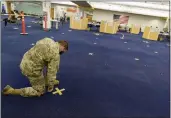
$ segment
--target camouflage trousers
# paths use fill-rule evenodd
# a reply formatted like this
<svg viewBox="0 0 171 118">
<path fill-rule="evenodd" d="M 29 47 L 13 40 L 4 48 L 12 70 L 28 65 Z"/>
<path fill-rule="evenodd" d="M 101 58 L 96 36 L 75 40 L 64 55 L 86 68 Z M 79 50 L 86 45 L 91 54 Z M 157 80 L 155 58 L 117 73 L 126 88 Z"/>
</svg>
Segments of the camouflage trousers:
<svg viewBox="0 0 171 118">
<path fill-rule="evenodd" d="M 28 79 L 32 87 L 28 87 L 20 89 L 22 90 L 21 96 L 25 97 L 29 97 L 38 96 L 41 94 L 45 93 L 45 85 L 46 81 L 43 75 L 43 74 L 39 76 L 27 76 L 25 75 Z"/>
</svg>

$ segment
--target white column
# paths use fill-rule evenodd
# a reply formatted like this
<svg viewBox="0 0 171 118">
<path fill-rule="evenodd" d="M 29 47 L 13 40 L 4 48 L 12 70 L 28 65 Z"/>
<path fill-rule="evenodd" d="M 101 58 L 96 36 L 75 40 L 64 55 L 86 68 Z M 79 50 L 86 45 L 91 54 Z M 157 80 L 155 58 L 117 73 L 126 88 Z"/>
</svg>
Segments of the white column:
<svg viewBox="0 0 171 118">
<path fill-rule="evenodd" d="M 80 14 L 80 19 L 83 15 L 83 11 L 80 7 L 79 16 Z"/>
<path fill-rule="evenodd" d="M 57 10 L 57 6 L 54 7 L 55 13 L 54 11 L 55 15 L 55 19 L 57 19 L 59 15 L 58 14 Z"/>
<path fill-rule="evenodd" d="M 11 3 L 11 9 L 12 11 L 15 10 L 15 7 L 14 3 Z"/>
<path fill-rule="evenodd" d="M 84 16 L 84 10 L 82 8 L 78 8 L 79 18 L 80 16 L 80 18 Z"/>
<path fill-rule="evenodd" d="M 164 28 L 168 28 L 169 22 L 169 17 L 167 17 L 167 19 L 165 23 Z"/>
<path fill-rule="evenodd" d="M 47 29 L 51 29 L 51 21 L 50 14 L 51 2 L 42 2 L 42 7 L 43 5 L 42 9 L 43 7 L 43 12 L 46 12 L 47 14 Z M 45 28 L 45 23 L 43 19 L 43 28 Z"/>
<path fill-rule="evenodd" d="M 57 6 L 55 6 L 55 16 L 56 18 L 60 18 L 59 7 Z"/>
</svg>

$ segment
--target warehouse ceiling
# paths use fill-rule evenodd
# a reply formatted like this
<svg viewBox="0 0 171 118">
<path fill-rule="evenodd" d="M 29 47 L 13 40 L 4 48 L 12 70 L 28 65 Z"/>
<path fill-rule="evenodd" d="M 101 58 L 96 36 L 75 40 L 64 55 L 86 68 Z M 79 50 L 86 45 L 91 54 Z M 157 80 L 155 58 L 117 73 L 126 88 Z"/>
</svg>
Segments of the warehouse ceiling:
<svg viewBox="0 0 171 118">
<path fill-rule="evenodd" d="M 86 1 L 71 1 L 74 3 L 79 6 L 84 7 L 91 8 L 92 7 L 91 4 L 90 4 Z"/>
<path fill-rule="evenodd" d="M 123 5 L 135 7 L 149 8 L 156 9 L 165 10 L 169 10 L 169 2 L 164 1 L 166 2 L 144 2 L 140 1 L 142 2 L 133 1 L 121 2 L 123 1 L 119 2 L 118 1 L 116 2 L 106 2 L 107 4 L 112 5 Z"/>
<path fill-rule="evenodd" d="M 114 0 L 108 0 L 107 2 L 101 1 L 103 0 L 98 0 L 98 2 L 91 2 L 87 0 L 88 1 L 73 1 L 67 0 L 63 1 L 59 0 L 47 0 L 45 1 L 50 2 L 54 4 L 66 5 L 75 6 L 85 7 L 90 8 L 99 9 L 112 11 L 123 12 L 131 13 L 135 14 L 139 14 L 152 16 L 163 17 L 168 17 L 169 11 L 169 1 L 167 0 L 163 0 L 156 2 L 152 2 L 136 0 L 132 0 L 128 2 L 127 0 L 127 2 L 124 0 L 120 0 L 116 2 L 112 1 Z M 41 3 L 36 0 L 35 3 L 41 5 Z"/>
</svg>

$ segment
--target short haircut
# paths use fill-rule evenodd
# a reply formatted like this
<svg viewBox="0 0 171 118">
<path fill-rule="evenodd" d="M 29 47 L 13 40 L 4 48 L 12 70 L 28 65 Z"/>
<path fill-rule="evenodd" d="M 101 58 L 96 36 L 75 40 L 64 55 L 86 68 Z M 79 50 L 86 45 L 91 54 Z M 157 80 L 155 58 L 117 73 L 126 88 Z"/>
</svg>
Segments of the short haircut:
<svg viewBox="0 0 171 118">
<path fill-rule="evenodd" d="M 59 40 L 58 43 L 63 46 L 64 46 L 65 50 L 68 50 L 68 42 L 64 40 Z"/>
</svg>

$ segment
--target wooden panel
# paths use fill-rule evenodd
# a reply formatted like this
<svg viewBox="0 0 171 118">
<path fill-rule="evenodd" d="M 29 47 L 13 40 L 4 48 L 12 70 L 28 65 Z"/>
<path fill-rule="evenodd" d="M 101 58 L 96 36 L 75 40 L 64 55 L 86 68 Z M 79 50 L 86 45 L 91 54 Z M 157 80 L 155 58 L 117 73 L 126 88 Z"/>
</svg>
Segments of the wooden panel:
<svg viewBox="0 0 171 118">
<path fill-rule="evenodd" d="M 136 31 L 137 31 L 136 34 L 139 34 L 140 32 L 140 28 L 142 27 L 138 27 Z"/>
<path fill-rule="evenodd" d="M 54 15 L 55 17 L 54 12 L 54 8 L 51 8 L 50 11 L 50 15 L 51 19 L 54 19 Z"/>
<path fill-rule="evenodd" d="M 156 40 L 157 41 L 159 34 L 158 32 L 150 32 L 149 37 L 148 39 L 152 40 Z"/>
<path fill-rule="evenodd" d="M 6 2 L 7 6 L 8 14 L 10 14 L 12 9 L 11 6 L 11 2 L 9 1 Z"/>
<path fill-rule="evenodd" d="M 113 34 L 114 27 L 112 26 L 107 26 L 106 31 L 106 33 Z"/>
<path fill-rule="evenodd" d="M 88 27 L 88 18 L 83 18 L 82 21 L 83 19 L 82 28 L 83 29 L 87 29 Z"/>
<path fill-rule="evenodd" d="M 107 24 L 106 31 L 104 32 L 111 34 L 113 34 L 114 28 L 113 22 L 108 22 Z"/>
<path fill-rule="evenodd" d="M 70 28 L 73 28 L 73 19 L 75 18 L 71 17 L 70 18 Z"/>
<path fill-rule="evenodd" d="M 140 27 L 138 26 L 133 25 L 131 29 L 131 33 L 134 34 L 139 34 L 140 30 Z"/>
<path fill-rule="evenodd" d="M 81 24 L 81 21 L 79 20 L 75 20 L 74 23 L 74 29 L 81 29 L 81 26 L 80 28 Z"/>
<path fill-rule="evenodd" d="M 131 33 L 134 33 L 135 32 L 135 28 L 133 24 L 131 28 Z"/>
<path fill-rule="evenodd" d="M 150 27 L 145 27 L 143 34 L 143 36 L 142 37 L 146 39 L 148 39 L 150 31 Z"/>
<path fill-rule="evenodd" d="M 100 32 L 104 32 L 105 30 L 105 25 L 108 25 L 104 22 L 106 21 L 101 21 L 100 28 Z"/>
<path fill-rule="evenodd" d="M 92 20 L 92 15 L 88 15 L 87 13 L 87 16 L 85 17 L 87 17 L 89 22 L 93 21 Z"/>
<path fill-rule="evenodd" d="M 112 34 L 116 34 L 116 33 L 118 30 L 119 22 L 107 22 L 101 21 L 100 28 L 100 32 Z"/>
<path fill-rule="evenodd" d="M 88 26 L 87 27 L 88 23 L 88 18 L 84 18 L 79 20 L 77 20 L 73 17 L 70 17 L 70 28 L 74 29 L 83 30 L 87 30 Z"/>
<path fill-rule="evenodd" d="M 114 22 L 114 29 L 113 33 L 116 34 L 118 30 L 119 24 L 121 23 L 117 22 Z"/>
</svg>

